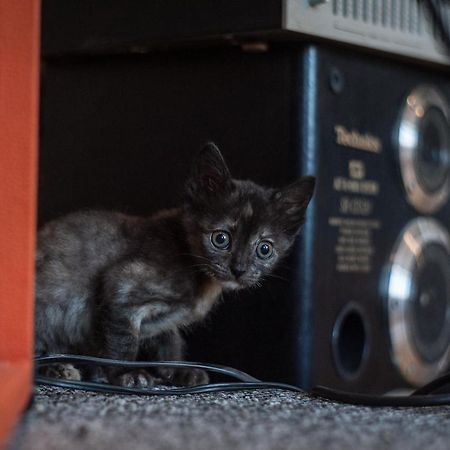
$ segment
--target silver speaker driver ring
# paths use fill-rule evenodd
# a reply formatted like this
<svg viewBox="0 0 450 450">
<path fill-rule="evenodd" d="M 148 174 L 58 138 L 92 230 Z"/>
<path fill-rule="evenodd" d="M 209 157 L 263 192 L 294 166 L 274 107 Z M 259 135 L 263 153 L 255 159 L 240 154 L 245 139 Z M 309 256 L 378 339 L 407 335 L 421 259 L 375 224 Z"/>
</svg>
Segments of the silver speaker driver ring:
<svg viewBox="0 0 450 450">
<path fill-rule="evenodd" d="M 446 229 L 435 220 L 430 218 L 418 218 L 411 221 L 405 228 L 399 238 L 391 257 L 387 288 L 388 295 L 387 308 L 392 355 L 393 360 L 402 375 L 410 384 L 419 386 L 438 376 L 450 364 L 450 236 Z"/>
<path fill-rule="evenodd" d="M 412 91 L 408 96 L 403 106 L 398 129 L 398 137 L 399 159 L 401 174 L 408 202 L 414 206 L 421 213 L 434 213 L 448 200 L 450 193 L 450 115 L 448 103 L 443 95 L 436 88 L 426 85 L 422 85 Z"/>
</svg>

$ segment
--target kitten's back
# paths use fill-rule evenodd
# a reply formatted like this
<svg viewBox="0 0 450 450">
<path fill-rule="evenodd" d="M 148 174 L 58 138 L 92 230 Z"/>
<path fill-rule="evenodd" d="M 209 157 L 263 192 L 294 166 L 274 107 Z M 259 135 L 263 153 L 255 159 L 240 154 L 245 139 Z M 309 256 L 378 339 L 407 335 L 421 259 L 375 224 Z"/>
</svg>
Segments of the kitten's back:
<svg viewBox="0 0 450 450">
<path fill-rule="evenodd" d="M 73 213 L 48 223 L 38 233 L 36 268 L 36 326 L 37 350 L 51 352 L 69 351 L 69 346 L 75 346 L 84 340 L 91 326 L 93 305 L 98 278 L 102 271 L 129 252 L 139 233 L 140 219 L 129 217 L 119 213 L 98 211 L 86 211 Z"/>
<path fill-rule="evenodd" d="M 46 224 L 38 233 L 37 258 L 38 269 L 45 268 L 48 261 L 59 262 L 67 270 L 77 271 L 82 266 L 84 274 L 96 270 L 127 251 L 138 231 L 139 219 L 115 212 L 93 211 L 85 211 L 69 214 L 59 219 L 54 220 Z"/>
</svg>

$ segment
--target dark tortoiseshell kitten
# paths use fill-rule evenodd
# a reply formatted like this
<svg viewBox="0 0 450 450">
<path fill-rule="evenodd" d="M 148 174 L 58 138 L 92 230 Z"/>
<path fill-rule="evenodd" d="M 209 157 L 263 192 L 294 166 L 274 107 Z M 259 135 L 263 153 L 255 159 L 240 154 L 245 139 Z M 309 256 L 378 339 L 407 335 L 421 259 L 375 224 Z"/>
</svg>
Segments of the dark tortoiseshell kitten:
<svg viewBox="0 0 450 450">
<path fill-rule="evenodd" d="M 264 188 L 252 182 L 232 179 L 221 153 L 213 143 L 205 145 L 195 161 L 191 175 L 186 184 L 186 202 L 179 208 L 162 211 L 148 218 L 132 217 L 118 213 L 94 211 L 73 213 L 45 225 L 38 235 L 36 302 L 36 354 L 59 353 L 84 354 L 127 360 L 179 360 L 183 358 L 183 341 L 178 330 L 204 318 L 224 291 L 242 289 L 256 284 L 269 274 L 290 249 L 304 219 L 305 212 L 314 190 L 314 177 L 305 177 L 282 189 Z M 145 370 L 121 371 L 111 368 L 106 370 L 106 376 L 110 382 L 124 386 L 147 386 L 159 381 L 188 385 L 194 385 L 208 382 L 204 371 L 163 369 L 152 375 Z M 60 366 L 60 376 L 79 380 L 80 372 L 72 366 Z"/>
</svg>

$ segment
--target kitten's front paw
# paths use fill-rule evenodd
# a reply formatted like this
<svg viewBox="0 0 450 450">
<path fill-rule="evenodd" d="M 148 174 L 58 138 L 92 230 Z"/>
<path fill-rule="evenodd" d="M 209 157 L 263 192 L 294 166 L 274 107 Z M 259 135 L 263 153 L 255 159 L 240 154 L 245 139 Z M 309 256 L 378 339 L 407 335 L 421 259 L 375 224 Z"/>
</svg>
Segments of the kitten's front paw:
<svg viewBox="0 0 450 450">
<path fill-rule="evenodd" d="M 153 386 L 155 383 L 155 378 L 146 371 L 142 369 L 139 369 L 110 377 L 110 381 L 114 384 L 124 387 L 137 388 L 145 388 Z"/>
<path fill-rule="evenodd" d="M 163 380 L 171 384 L 191 387 L 201 385 L 207 384 L 209 381 L 209 377 L 206 371 L 199 369 L 175 369 L 169 368 L 167 369 L 160 369 L 159 372 Z"/>
<path fill-rule="evenodd" d="M 79 370 L 75 368 L 72 364 L 53 364 L 43 368 L 39 370 L 39 373 L 44 376 L 52 378 L 69 380 L 74 381 L 81 381 L 81 375 Z"/>
</svg>

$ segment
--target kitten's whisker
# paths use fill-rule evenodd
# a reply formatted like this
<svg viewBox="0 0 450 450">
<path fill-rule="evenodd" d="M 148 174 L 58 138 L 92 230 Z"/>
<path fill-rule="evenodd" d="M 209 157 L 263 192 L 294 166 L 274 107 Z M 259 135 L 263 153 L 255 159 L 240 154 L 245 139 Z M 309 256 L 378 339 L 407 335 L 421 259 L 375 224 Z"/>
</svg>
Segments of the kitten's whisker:
<svg viewBox="0 0 450 450">
<path fill-rule="evenodd" d="M 269 278 L 273 278 L 281 280 L 287 282 L 291 281 L 290 280 L 286 278 L 276 274 L 267 274 L 266 276 Z"/>
<path fill-rule="evenodd" d="M 208 258 L 201 255 L 194 254 L 192 253 L 181 253 L 180 256 L 190 256 L 196 258 L 202 259 L 208 261 L 210 260 Z"/>
<path fill-rule="evenodd" d="M 294 269 L 293 267 L 286 264 L 278 264 L 278 267 L 285 270 L 293 271 Z"/>
<path fill-rule="evenodd" d="M 276 298 L 273 293 L 268 287 L 268 286 L 264 284 L 263 286 L 263 290 L 264 288 L 265 292 L 267 292 L 271 299 L 271 300 L 275 300 L 276 302 Z"/>
</svg>

